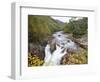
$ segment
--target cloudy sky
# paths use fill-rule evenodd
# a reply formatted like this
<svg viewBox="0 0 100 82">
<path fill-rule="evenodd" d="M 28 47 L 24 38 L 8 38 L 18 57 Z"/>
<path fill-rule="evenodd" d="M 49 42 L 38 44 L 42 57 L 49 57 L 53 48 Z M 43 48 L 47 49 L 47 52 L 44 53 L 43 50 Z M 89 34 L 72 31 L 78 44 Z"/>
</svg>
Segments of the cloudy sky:
<svg viewBox="0 0 100 82">
<path fill-rule="evenodd" d="M 62 21 L 63 22 L 69 22 L 69 20 L 73 17 L 58 17 L 52 16 L 53 19 Z"/>
<path fill-rule="evenodd" d="M 73 17 L 60 17 L 52 16 L 53 19 L 58 20 L 59 20 L 65 23 L 66 21 L 68 24 L 69 20 Z M 84 17 L 77 17 L 76 20 L 83 18 Z"/>
</svg>

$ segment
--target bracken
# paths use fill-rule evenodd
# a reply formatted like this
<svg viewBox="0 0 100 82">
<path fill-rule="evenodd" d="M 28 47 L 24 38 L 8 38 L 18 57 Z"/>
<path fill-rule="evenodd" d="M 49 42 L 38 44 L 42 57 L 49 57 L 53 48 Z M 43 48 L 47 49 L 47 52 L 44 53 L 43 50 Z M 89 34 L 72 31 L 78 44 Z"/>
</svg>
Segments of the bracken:
<svg viewBox="0 0 100 82">
<path fill-rule="evenodd" d="M 43 65 L 44 61 L 40 59 L 37 55 L 30 53 L 28 53 L 28 66 L 30 67 L 35 66 L 39 66 Z"/>
</svg>

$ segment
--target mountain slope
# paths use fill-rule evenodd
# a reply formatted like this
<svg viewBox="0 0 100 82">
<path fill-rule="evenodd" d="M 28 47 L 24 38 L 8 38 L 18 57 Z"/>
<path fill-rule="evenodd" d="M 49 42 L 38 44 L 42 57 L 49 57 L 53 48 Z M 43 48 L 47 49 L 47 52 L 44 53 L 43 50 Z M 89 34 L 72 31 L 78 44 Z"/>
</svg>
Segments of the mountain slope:
<svg viewBox="0 0 100 82">
<path fill-rule="evenodd" d="M 50 35 L 54 32 L 58 30 L 61 30 L 62 26 L 62 25 L 57 22 L 49 16 L 43 16 L 29 15 L 28 18 L 28 34 L 29 42 L 40 42 L 46 37 L 49 35 Z"/>
</svg>

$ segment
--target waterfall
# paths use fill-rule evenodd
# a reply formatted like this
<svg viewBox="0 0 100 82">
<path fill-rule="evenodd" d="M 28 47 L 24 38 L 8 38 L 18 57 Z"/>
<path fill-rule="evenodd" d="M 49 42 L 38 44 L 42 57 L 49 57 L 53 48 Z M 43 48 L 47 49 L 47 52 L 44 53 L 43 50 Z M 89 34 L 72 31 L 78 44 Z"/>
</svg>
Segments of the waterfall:
<svg viewBox="0 0 100 82">
<path fill-rule="evenodd" d="M 56 47 L 56 49 L 52 52 L 54 53 L 51 53 L 50 48 L 50 44 L 47 44 L 45 48 L 45 52 L 44 65 L 44 66 L 48 65 L 46 66 L 51 65 L 60 65 L 60 60 L 61 62 L 62 57 L 68 53 L 67 50 L 69 49 L 70 50 L 74 50 L 78 47 L 77 46 L 72 40 L 67 37 L 69 36 L 63 33 L 65 32 L 61 31 L 57 31 L 59 32 L 55 32 L 52 36 L 54 37 L 52 41 L 55 41 Z"/>
</svg>

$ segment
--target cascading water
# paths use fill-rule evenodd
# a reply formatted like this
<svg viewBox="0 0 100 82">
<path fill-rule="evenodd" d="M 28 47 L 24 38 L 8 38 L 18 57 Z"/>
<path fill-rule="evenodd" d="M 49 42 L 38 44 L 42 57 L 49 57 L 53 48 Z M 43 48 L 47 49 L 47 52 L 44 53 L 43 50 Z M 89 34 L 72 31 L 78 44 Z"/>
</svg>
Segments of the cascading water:
<svg viewBox="0 0 100 82">
<path fill-rule="evenodd" d="M 67 52 L 68 49 L 72 51 L 72 50 L 76 50 L 77 49 L 77 45 L 70 39 L 67 37 L 69 36 L 63 33 L 65 32 L 61 31 L 57 31 L 59 32 L 55 32 L 52 36 L 54 37 L 53 41 L 55 41 L 56 46 L 56 50 L 53 51 L 53 53 L 51 53 L 50 48 L 50 44 L 47 44 L 45 48 L 45 56 L 44 63 L 45 61 L 44 66 L 47 65 L 59 65 L 62 57 L 69 52 Z"/>
</svg>

